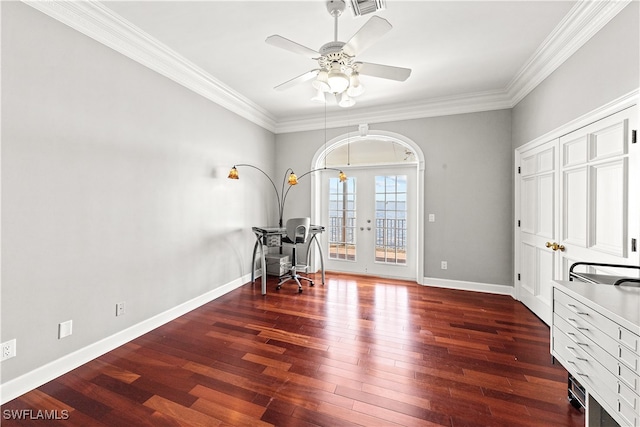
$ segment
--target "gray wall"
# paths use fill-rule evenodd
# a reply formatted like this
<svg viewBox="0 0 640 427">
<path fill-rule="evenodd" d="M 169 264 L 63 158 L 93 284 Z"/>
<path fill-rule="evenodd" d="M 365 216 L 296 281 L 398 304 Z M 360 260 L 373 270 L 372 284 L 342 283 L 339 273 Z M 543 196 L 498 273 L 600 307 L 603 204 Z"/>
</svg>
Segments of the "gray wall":
<svg viewBox="0 0 640 427">
<path fill-rule="evenodd" d="M 20 2 L 2 2 L 2 294 L 1 303 L 2 341 L 17 338 L 18 357 L 2 362 L 2 382 L 9 380 L 248 274 L 254 238 L 248 225 L 273 222 L 274 206 L 267 180 L 246 172 L 238 182 L 225 179 L 229 169 L 236 162 L 249 162 L 271 170 L 274 163 L 274 135 Z M 73 319 L 73 336 L 57 340 L 57 323 Z M 115 303 L 126 300 L 126 316 L 115 318 Z"/>
<path fill-rule="evenodd" d="M 560 67 L 538 86 L 513 109 L 513 145 L 514 149 L 638 88 L 640 84 L 639 8 L 640 2 L 634 0 Z"/>
<path fill-rule="evenodd" d="M 388 131 L 406 136 L 420 146 L 425 156 L 424 209 L 425 217 L 430 213 L 436 214 L 436 222 L 430 223 L 424 218 L 419 219 L 424 222 L 424 276 L 436 278 L 512 286 L 513 259 L 512 254 L 512 218 L 511 214 L 512 188 L 511 110 L 496 111 L 374 124 L 369 129 Z M 324 145 L 324 130 L 276 135 L 277 169 L 283 171 L 289 166 L 301 174 L 309 169 L 313 155 Z M 303 180 L 290 194 L 284 217 L 310 215 L 310 180 Z M 357 124 L 350 128 L 328 129 L 327 140 L 348 133 L 357 134 Z M 440 270 L 440 260 L 448 260 L 448 270 Z"/>
</svg>

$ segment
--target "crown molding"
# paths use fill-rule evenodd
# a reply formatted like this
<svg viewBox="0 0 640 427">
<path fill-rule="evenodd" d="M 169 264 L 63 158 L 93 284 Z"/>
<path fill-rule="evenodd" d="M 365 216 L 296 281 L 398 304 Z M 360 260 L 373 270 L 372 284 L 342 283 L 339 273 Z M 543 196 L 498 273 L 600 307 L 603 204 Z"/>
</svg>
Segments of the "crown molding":
<svg viewBox="0 0 640 427">
<path fill-rule="evenodd" d="M 614 17 L 633 0 L 607 0 L 605 1 L 581 1 L 576 4 L 538 48 L 530 58 L 514 77 L 505 89 L 514 107 L 519 102 L 578 50 L 594 35 L 599 31 Z"/>
<path fill-rule="evenodd" d="M 105 45 L 199 94 L 234 113 L 274 133 L 276 121 L 271 114 L 200 68 L 112 11 L 97 1 L 51 1 L 23 0 L 23 2 L 57 20 Z"/>
<path fill-rule="evenodd" d="M 347 127 L 359 123 L 379 123 L 451 115 L 511 108 L 511 102 L 504 91 L 488 91 L 478 93 L 438 98 L 433 98 L 423 102 L 413 103 L 404 103 L 375 108 L 354 110 L 347 113 L 343 110 L 326 114 L 326 128 Z M 325 117 L 316 115 L 297 117 L 290 120 L 281 120 L 276 125 L 276 133 L 285 133 L 321 129 L 325 127 Z"/>
<path fill-rule="evenodd" d="M 325 122 L 324 117 L 313 116 L 295 117 L 288 120 L 278 120 L 267 111 L 220 81 L 98 2 L 94 1 L 53 1 L 22 0 L 27 4 L 57 20 L 155 71 L 267 130 L 276 133 L 294 132 L 324 128 Z M 435 99 L 427 99 L 423 102 L 354 110 L 349 114 L 337 113 L 327 116 L 326 126 L 331 127 L 347 126 L 353 123 L 376 123 L 511 108 L 518 103 L 633 0 L 603 0 L 599 1 L 579 1 L 540 46 L 504 89 L 480 93 L 471 93 Z"/>
</svg>

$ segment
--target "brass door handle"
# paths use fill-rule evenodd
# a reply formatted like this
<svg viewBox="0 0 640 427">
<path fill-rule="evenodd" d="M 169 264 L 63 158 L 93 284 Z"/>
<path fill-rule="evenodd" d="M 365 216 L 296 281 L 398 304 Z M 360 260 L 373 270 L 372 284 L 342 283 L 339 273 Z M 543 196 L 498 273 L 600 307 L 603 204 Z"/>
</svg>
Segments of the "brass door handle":
<svg viewBox="0 0 640 427">
<path fill-rule="evenodd" d="M 558 251 L 556 250 L 564 251 L 565 249 L 566 248 L 562 245 L 555 242 L 551 243 L 552 242 L 546 242 L 545 246 L 548 248 L 552 248 L 553 251 Z"/>
</svg>

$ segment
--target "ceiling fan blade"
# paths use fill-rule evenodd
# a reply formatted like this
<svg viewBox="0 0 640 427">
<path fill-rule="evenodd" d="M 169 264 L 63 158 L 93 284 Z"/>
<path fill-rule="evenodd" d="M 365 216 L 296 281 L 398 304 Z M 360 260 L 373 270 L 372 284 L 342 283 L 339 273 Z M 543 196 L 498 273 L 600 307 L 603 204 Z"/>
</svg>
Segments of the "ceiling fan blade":
<svg viewBox="0 0 640 427">
<path fill-rule="evenodd" d="M 347 43 L 343 47 L 343 52 L 350 56 L 358 55 L 376 42 L 382 36 L 392 29 L 392 25 L 386 20 L 377 16 L 374 16 L 369 19 Z"/>
<path fill-rule="evenodd" d="M 312 59 L 316 59 L 321 56 L 318 52 L 278 35 L 271 35 L 265 40 L 267 44 L 287 50 L 291 52 L 303 55 Z"/>
<path fill-rule="evenodd" d="M 304 82 L 313 79 L 317 74 L 319 70 L 315 69 L 307 72 L 303 74 L 285 82 L 279 85 L 274 88 L 276 90 L 285 90 Z"/>
<path fill-rule="evenodd" d="M 357 69 L 360 74 L 365 75 L 399 81 L 405 81 L 410 75 L 412 70 L 411 69 L 363 62 L 357 62 Z"/>
</svg>

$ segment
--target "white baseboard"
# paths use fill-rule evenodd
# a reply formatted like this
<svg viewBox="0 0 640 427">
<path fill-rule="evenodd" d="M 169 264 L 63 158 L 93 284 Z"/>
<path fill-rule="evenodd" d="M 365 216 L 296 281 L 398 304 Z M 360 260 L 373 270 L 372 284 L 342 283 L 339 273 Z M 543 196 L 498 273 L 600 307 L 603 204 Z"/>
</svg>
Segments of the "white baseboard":
<svg viewBox="0 0 640 427">
<path fill-rule="evenodd" d="M 250 275 L 248 274 L 226 284 L 139 323 L 110 336 L 33 370 L 21 376 L 0 385 L 0 404 L 3 404 L 56 378 L 110 351 L 205 304 L 218 298 L 250 281 Z"/>
<path fill-rule="evenodd" d="M 515 288 L 511 286 L 464 281 L 424 277 L 422 284 L 423 286 L 427 286 L 452 289 L 473 291 L 480 292 L 503 295 L 508 295 L 515 299 Z"/>
</svg>

